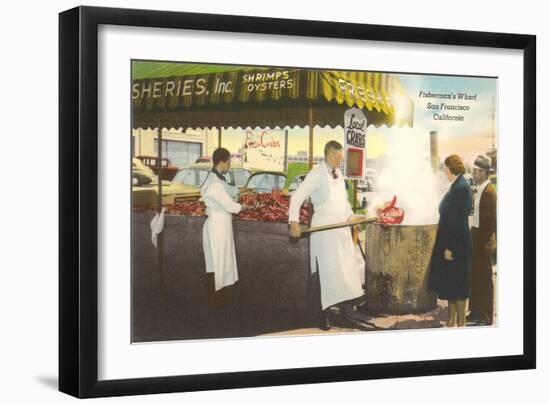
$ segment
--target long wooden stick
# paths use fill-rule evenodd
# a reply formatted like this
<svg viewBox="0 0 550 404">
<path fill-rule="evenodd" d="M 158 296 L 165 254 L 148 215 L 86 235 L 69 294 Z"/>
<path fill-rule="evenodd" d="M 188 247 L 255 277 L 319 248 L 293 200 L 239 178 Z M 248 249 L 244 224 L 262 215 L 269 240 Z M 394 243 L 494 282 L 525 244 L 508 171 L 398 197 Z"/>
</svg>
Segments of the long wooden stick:
<svg viewBox="0 0 550 404">
<path fill-rule="evenodd" d="M 343 222 L 326 225 L 307 228 L 302 228 L 301 233 L 306 234 L 315 232 L 335 229 L 345 227 L 361 224 L 375 222 L 379 219 L 376 217 L 372 218 L 358 218 Z"/>
</svg>

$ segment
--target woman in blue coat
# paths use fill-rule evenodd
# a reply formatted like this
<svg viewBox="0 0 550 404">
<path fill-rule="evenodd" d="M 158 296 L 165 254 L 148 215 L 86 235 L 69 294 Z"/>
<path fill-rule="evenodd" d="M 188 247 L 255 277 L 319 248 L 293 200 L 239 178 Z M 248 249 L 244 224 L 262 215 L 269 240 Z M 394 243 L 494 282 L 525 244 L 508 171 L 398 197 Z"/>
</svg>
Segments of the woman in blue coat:
<svg viewBox="0 0 550 404">
<path fill-rule="evenodd" d="M 447 178 L 451 183 L 450 189 L 445 195 L 440 203 L 439 208 L 440 219 L 435 243 L 431 259 L 428 283 L 428 289 L 434 291 L 440 299 L 448 300 L 448 313 L 447 326 L 453 328 L 456 324 L 460 327 L 464 326 L 466 321 L 466 301 L 469 296 L 469 278 L 472 255 L 472 243 L 468 220 L 469 215 L 472 208 L 472 193 L 469 185 L 463 177 L 465 171 L 463 163 L 459 156 L 451 155 L 444 160 L 444 171 Z"/>
</svg>

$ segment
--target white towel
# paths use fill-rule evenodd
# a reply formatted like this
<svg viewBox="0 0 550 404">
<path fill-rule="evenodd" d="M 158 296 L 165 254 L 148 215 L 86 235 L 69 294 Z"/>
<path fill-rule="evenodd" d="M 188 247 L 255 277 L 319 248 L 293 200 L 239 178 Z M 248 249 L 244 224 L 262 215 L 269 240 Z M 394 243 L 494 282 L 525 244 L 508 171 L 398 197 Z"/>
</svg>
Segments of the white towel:
<svg viewBox="0 0 550 404">
<path fill-rule="evenodd" d="M 158 235 L 162 232 L 164 225 L 164 218 L 165 208 L 162 208 L 161 214 L 157 213 L 151 221 L 150 225 L 152 236 L 152 242 L 156 248 L 157 246 L 157 241 Z"/>
</svg>

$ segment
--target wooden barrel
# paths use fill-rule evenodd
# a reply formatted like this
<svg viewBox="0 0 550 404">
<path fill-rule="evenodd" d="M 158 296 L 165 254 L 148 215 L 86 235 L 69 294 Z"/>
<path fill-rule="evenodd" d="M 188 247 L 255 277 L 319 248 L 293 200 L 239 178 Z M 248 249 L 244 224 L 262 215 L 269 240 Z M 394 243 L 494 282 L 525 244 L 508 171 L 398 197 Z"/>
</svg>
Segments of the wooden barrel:
<svg viewBox="0 0 550 404">
<path fill-rule="evenodd" d="M 418 313 L 433 310 L 437 304 L 436 295 L 427 291 L 427 283 L 429 264 L 436 236 L 437 224 L 431 225 L 395 225 L 385 226 L 374 223 L 367 225 L 366 238 L 366 252 L 367 258 L 366 267 L 366 308 L 369 313 L 376 314 L 380 313 L 395 314 Z"/>
</svg>

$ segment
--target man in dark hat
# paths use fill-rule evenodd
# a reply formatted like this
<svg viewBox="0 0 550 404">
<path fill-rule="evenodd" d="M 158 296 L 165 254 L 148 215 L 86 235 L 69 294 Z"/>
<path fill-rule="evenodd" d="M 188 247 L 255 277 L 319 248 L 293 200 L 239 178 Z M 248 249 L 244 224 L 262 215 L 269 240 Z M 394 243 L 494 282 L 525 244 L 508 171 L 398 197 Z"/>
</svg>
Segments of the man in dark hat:
<svg viewBox="0 0 550 404">
<path fill-rule="evenodd" d="M 469 313 L 468 320 L 481 324 L 491 325 L 493 321 L 494 299 L 494 291 L 491 254 L 496 248 L 496 209 L 497 201 L 496 190 L 489 178 L 492 169 L 490 159 L 480 155 L 475 159 L 473 170 L 473 178 L 478 187 L 474 199 L 474 208 L 471 220 L 471 229 L 473 244 L 473 252 L 470 284 Z"/>
</svg>

